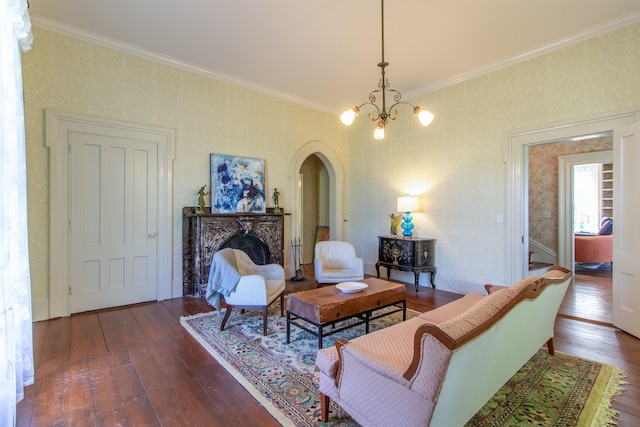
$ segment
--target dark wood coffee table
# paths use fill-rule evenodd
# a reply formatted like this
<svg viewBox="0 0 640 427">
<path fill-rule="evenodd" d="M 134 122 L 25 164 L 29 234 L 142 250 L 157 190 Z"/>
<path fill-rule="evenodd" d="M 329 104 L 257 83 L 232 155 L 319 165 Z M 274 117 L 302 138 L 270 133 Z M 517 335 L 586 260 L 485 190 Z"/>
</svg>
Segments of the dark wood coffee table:
<svg viewBox="0 0 640 427">
<path fill-rule="evenodd" d="M 287 301 L 287 343 L 290 343 L 290 328 L 292 324 L 318 337 L 319 348 L 322 348 L 324 337 L 358 325 L 365 324 L 365 333 L 369 333 L 369 323 L 373 320 L 399 311 L 403 311 L 403 320 L 406 320 L 406 289 L 404 285 L 376 278 L 368 278 L 362 281 L 369 286 L 361 292 L 355 293 L 343 293 L 334 286 L 330 286 L 289 294 Z M 350 318 L 355 318 L 359 320 L 345 326 L 335 327 L 337 323 Z M 392 306 L 397 309 L 386 310 L 381 313 L 376 313 L 377 311 Z M 329 331 L 325 331 L 326 326 L 335 326 Z M 309 326 L 313 325 L 315 329 Z"/>
</svg>

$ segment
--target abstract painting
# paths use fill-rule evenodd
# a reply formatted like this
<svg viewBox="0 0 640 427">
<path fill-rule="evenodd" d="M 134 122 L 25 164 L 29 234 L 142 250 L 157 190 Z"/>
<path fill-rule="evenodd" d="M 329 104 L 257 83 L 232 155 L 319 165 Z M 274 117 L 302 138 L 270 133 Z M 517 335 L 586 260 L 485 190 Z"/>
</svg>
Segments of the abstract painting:
<svg viewBox="0 0 640 427">
<path fill-rule="evenodd" d="M 264 159 L 242 157 L 220 154 L 210 154 L 211 191 L 211 213 L 266 213 L 265 190 Z"/>
</svg>

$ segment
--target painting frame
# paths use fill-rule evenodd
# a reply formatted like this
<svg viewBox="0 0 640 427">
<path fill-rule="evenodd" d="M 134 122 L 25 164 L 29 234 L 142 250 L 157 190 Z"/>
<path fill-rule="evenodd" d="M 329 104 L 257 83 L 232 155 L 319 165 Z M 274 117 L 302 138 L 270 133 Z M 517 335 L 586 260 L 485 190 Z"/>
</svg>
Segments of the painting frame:
<svg viewBox="0 0 640 427">
<path fill-rule="evenodd" d="M 211 153 L 210 158 L 211 212 L 228 214 L 239 213 L 266 213 L 265 189 L 265 166 L 264 159 L 223 154 Z"/>
</svg>

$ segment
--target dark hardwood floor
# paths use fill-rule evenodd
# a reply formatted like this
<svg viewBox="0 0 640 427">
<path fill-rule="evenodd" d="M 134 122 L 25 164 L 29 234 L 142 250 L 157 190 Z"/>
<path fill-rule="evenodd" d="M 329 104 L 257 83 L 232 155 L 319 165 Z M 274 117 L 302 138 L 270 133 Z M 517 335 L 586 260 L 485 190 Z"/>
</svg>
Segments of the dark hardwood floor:
<svg viewBox="0 0 640 427">
<path fill-rule="evenodd" d="M 219 364 L 181 327 L 178 317 L 213 310 L 204 300 L 187 297 L 81 314 L 34 323 L 34 338 L 36 375 L 35 384 L 26 388 L 26 397 L 18 406 L 17 426 L 275 426 L 280 424 Z M 555 344 L 557 350 L 620 367 L 628 374 L 623 394 L 615 399 L 613 407 L 620 412 L 619 426 L 640 426 L 640 340 L 610 326 L 560 316 L 557 320 Z M 461 297 L 455 294 L 424 287 L 416 294 L 412 284 L 407 284 L 408 307 L 423 312 Z M 571 304 L 581 304 L 578 296 L 566 298 L 562 310 L 572 312 Z"/>
<path fill-rule="evenodd" d="M 612 286 L 612 281 L 611 277 L 596 276 L 576 273 L 573 281 L 566 293 L 559 311 L 559 316 L 605 325 L 611 326 L 613 321 Z"/>
</svg>

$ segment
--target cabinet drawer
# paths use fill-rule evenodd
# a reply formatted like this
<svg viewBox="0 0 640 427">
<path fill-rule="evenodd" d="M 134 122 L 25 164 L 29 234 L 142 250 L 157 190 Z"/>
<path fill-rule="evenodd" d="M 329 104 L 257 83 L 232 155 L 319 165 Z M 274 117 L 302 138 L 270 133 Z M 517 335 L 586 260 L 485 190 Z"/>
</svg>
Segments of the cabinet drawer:
<svg viewBox="0 0 640 427">
<path fill-rule="evenodd" d="M 410 267 L 430 267 L 435 266 L 435 251 L 436 239 L 415 238 L 407 239 L 384 236 L 379 236 L 379 261 L 396 265 Z"/>
</svg>

